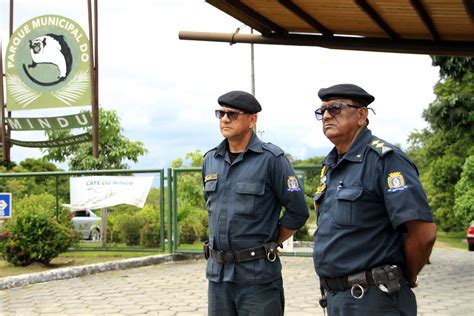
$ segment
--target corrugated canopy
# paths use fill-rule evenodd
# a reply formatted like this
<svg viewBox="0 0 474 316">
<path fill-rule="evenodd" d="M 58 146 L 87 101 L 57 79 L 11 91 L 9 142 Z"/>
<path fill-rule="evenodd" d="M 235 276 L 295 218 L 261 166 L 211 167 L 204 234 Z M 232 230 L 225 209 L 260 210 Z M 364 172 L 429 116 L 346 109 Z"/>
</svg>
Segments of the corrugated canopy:
<svg viewBox="0 0 474 316">
<path fill-rule="evenodd" d="M 474 0 L 240 0 L 205 0 L 212 5 L 261 33 L 260 35 L 202 33 L 194 32 L 180 32 L 180 38 L 186 39 L 256 43 L 317 46 L 330 48 L 442 55 L 474 56 Z"/>
</svg>

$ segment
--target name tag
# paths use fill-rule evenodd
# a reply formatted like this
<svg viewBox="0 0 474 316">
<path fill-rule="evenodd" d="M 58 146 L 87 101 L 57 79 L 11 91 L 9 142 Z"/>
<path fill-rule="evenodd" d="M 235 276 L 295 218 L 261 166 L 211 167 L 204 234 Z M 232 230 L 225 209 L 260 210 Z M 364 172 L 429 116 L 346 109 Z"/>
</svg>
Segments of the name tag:
<svg viewBox="0 0 474 316">
<path fill-rule="evenodd" d="M 210 175 L 206 175 L 204 179 L 204 182 L 212 181 L 213 180 L 217 180 L 218 176 L 217 174 L 208 174 Z"/>
</svg>

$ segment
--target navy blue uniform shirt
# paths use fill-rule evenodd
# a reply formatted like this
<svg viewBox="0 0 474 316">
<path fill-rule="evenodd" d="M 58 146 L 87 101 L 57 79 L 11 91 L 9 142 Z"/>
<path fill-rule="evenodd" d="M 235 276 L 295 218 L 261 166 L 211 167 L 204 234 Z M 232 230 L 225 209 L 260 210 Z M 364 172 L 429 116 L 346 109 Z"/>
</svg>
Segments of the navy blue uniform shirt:
<svg viewBox="0 0 474 316">
<path fill-rule="evenodd" d="M 309 215 L 303 189 L 297 178 L 291 165 L 281 149 L 273 144 L 261 142 L 254 133 L 245 151 L 231 163 L 226 140 L 205 155 L 203 166 L 203 176 L 206 205 L 208 210 L 210 231 L 209 242 L 214 249 L 224 251 L 231 251 L 260 246 L 269 242 L 276 241 L 280 225 L 295 231 L 304 225 Z M 240 283 L 267 283 L 281 277 L 281 264 L 278 258 L 275 262 L 270 262 L 265 258 L 239 263 L 222 265 L 209 258 L 207 263 L 206 276 L 210 281 L 219 282 L 225 281 Z M 285 206 L 285 211 L 280 217 L 281 207 Z"/>
<path fill-rule="evenodd" d="M 323 169 L 321 173 L 321 184 L 318 188 L 314 200 L 317 207 L 316 212 L 318 227 L 314 237 L 314 247 L 313 256 L 316 272 L 322 278 L 331 278 L 342 277 L 385 264 L 397 264 L 405 268 L 404 243 L 406 232 L 402 224 L 411 220 L 433 221 L 425 193 L 418 178 L 418 172 L 415 166 L 403 152 L 394 146 L 373 136 L 368 128 L 364 128 L 357 137 L 350 149 L 339 162 L 335 147 L 323 161 Z"/>
</svg>

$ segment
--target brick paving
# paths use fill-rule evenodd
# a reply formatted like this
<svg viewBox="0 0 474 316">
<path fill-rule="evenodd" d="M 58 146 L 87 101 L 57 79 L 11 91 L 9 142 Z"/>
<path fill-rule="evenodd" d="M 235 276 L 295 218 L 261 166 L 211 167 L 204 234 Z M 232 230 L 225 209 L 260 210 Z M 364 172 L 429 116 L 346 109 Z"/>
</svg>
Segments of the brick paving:
<svg viewBox="0 0 474 316">
<path fill-rule="evenodd" d="M 170 262 L 149 266 L 123 270 L 111 271 L 64 280 L 53 281 L 0 290 L 0 316 L 18 315 L 112 315 L 207 315 L 207 283 L 204 273 L 205 262 L 202 258 L 183 261 Z M 420 276 L 420 287 L 415 289 L 418 301 L 418 315 L 425 316 L 457 316 L 474 315 L 474 252 L 458 249 L 435 247 L 431 259 L 432 264 L 426 266 Z M 286 304 L 286 315 L 324 315 L 318 304 L 319 294 L 319 285 L 313 269 L 311 257 L 282 257 Z"/>
</svg>

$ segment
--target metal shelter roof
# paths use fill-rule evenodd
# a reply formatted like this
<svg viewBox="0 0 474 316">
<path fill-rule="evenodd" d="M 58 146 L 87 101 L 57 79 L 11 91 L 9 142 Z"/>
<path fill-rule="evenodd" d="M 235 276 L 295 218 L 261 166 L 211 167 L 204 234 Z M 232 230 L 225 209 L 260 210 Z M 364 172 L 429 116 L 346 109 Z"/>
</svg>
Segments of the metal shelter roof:
<svg viewBox="0 0 474 316">
<path fill-rule="evenodd" d="M 212 41 L 290 45 L 317 46 L 329 48 L 387 52 L 463 56 L 474 56 L 474 0 L 240 0 L 207 0 L 205 1 L 259 32 L 260 34 L 182 32 L 178 35 L 182 39 Z"/>
</svg>

